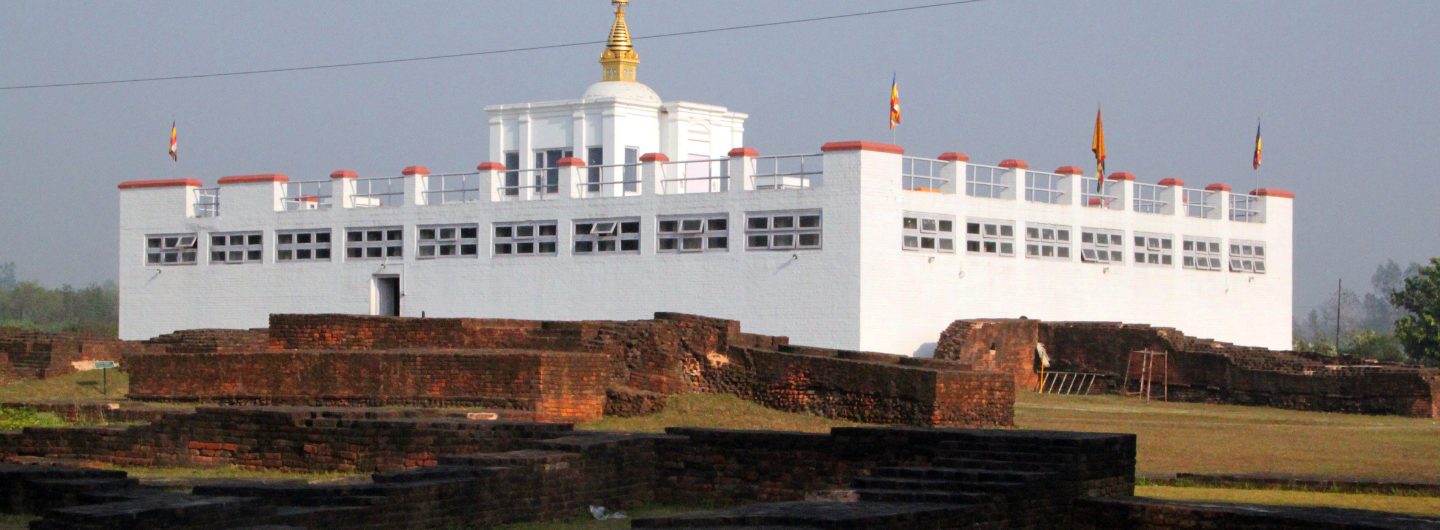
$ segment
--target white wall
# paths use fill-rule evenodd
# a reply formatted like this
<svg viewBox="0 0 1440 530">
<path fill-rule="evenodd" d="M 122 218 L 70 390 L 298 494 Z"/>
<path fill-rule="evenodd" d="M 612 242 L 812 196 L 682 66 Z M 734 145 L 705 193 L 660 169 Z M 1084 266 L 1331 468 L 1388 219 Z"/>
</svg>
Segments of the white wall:
<svg viewBox="0 0 1440 530">
<path fill-rule="evenodd" d="M 270 313 L 372 313 L 371 280 L 377 274 L 399 274 L 402 281 L 402 315 L 567 320 L 593 319 L 620 320 L 649 318 L 657 311 L 677 311 L 738 320 L 750 332 L 790 336 L 802 343 L 842 348 L 857 348 L 858 304 L 858 246 L 852 235 L 858 216 L 854 196 L 837 187 L 796 190 L 743 191 L 737 184 L 731 192 L 522 202 L 482 202 L 448 205 L 277 212 L 274 203 L 276 184 L 229 184 L 221 190 L 221 216 L 213 218 L 189 218 L 180 213 L 186 200 L 180 188 L 121 191 L 121 337 L 138 340 L 181 329 L 265 327 Z M 491 257 L 487 249 L 480 258 L 421 260 L 415 258 L 416 225 L 474 223 L 480 225 L 480 248 L 491 249 L 492 222 L 559 220 L 561 253 L 553 257 Z M 744 216 L 747 212 L 822 208 L 826 225 L 824 250 L 771 252 L 744 251 Z M 730 252 L 674 255 L 656 253 L 656 216 L 725 213 L 730 220 Z M 573 256 L 570 219 L 640 217 L 643 223 L 641 255 Z M 343 257 L 345 228 L 405 226 L 407 255 L 401 260 L 348 260 Z M 275 230 L 330 227 L 334 257 L 328 262 L 275 262 Z M 263 230 L 266 250 L 263 264 L 209 265 L 208 232 Z M 145 266 L 144 235 L 193 231 L 201 237 L 200 263 L 192 266 Z"/>
<path fill-rule="evenodd" d="M 1116 210 L 1025 202 L 1023 174 L 1016 175 L 1016 200 L 966 197 L 963 167 L 959 168 L 956 194 L 903 191 L 900 178 L 900 154 L 868 153 L 863 197 L 864 233 L 861 346 L 870 350 L 928 355 L 939 332 L 955 319 L 1027 317 L 1053 321 L 1114 321 L 1174 327 L 1190 335 L 1279 350 L 1291 348 L 1292 247 L 1290 198 L 1264 197 L 1267 223 L 1242 223 L 1221 219 L 1199 219 L 1178 215 L 1136 213 L 1129 206 Z M 1227 271 L 1198 271 L 1181 268 L 1181 241 L 1186 235 L 1266 242 L 1268 254 L 1266 274 L 1241 274 Z M 952 254 L 902 251 L 902 218 L 905 211 L 955 215 L 957 222 L 957 252 Z M 966 217 L 1015 221 L 1016 257 L 1001 257 L 967 254 L 964 249 Z M 1026 222 L 1071 226 L 1073 256 L 1068 262 L 1025 258 L 1025 229 Z M 1080 261 L 1080 234 L 1082 227 L 1124 230 L 1126 264 L 1094 264 Z M 1169 267 L 1133 264 L 1132 238 L 1135 232 L 1170 234 L 1174 239 L 1175 264 Z"/>
</svg>

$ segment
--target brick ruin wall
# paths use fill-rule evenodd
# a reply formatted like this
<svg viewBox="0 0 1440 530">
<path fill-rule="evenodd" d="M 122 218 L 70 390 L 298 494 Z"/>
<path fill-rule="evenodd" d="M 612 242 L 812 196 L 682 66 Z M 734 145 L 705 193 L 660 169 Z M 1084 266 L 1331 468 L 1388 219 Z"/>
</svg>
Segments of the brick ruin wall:
<svg viewBox="0 0 1440 530">
<path fill-rule="evenodd" d="M 470 319 L 423 319 L 334 315 L 273 315 L 264 348 L 218 350 L 185 333 L 148 343 L 150 352 L 129 354 L 123 363 L 130 376 L 131 397 L 144 400 L 289 405 L 389 404 L 426 405 L 464 404 L 533 412 L 540 421 L 591 421 L 601 415 L 640 415 L 658 411 L 670 395 L 693 392 L 734 394 L 771 408 L 867 422 L 923 426 L 1013 426 L 1014 385 L 1004 375 L 972 371 L 966 364 L 881 354 L 791 346 L 786 338 L 740 333 L 739 322 L 660 312 L 655 320 L 556 322 Z"/>
<path fill-rule="evenodd" d="M 656 501 L 680 504 L 729 504 L 804 500 L 812 493 L 848 489 L 856 478 L 866 477 L 879 467 L 931 467 L 938 459 L 974 457 L 994 451 L 1016 455 L 1033 449 L 1037 453 L 1020 465 L 1054 465 L 1060 482 L 1045 485 L 1067 490 L 1071 496 L 1130 497 L 1134 493 L 1135 436 L 1126 434 L 1091 434 L 1030 431 L 852 427 L 831 429 L 829 434 L 676 428 L 665 431 L 674 437 L 657 440 L 661 486 Z M 1046 454 L 1061 458 L 1047 463 Z"/>
<path fill-rule="evenodd" d="M 0 453 L 8 457 L 29 457 L 96 462 L 118 466 L 196 468 L 234 466 L 241 469 L 292 472 L 388 472 L 435 465 L 440 456 L 502 452 L 530 448 L 526 441 L 560 437 L 572 430 L 569 424 L 469 420 L 462 417 L 409 417 L 404 409 L 332 409 L 301 407 L 202 407 L 193 412 L 168 413 L 153 423 L 118 427 L 28 427 L 22 431 L 0 432 Z"/>
<path fill-rule="evenodd" d="M 1050 371 L 1100 374 L 1092 393 L 1118 393 L 1128 374 L 1132 389 L 1142 370 L 1139 361 L 1129 364 L 1130 351 L 1167 352 L 1168 364 L 1161 360 L 1154 374 L 1157 393 L 1168 376 L 1169 400 L 1264 406 L 1300 410 L 1430 417 L 1440 417 L 1440 371 L 1410 366 L 1380 364 L 1346 356 L 1326 357 L 1311 353 L 1278 351 L 1234 345 L 1190 337 L 1174 329 L 1129 324 L 1048 322 L 1023 320 L 964 320 L 955 322 L 943 333 L 936 350 L 936 357 L 1010 374 L 1020 391 L 1034 390 L 1039 383 L 1037 345 L 1042 343 L 1051 361 Z"/>
<path fill-rule="evenodd" d="M 724 505 L 804 499 L 854 487 L 854 481 L 881 467 L 930 465 L 944 455 L 984 454 L 1006 448 L 1061 456 L 1054 476 L 1028 486 L 1047 495 L 993 514 L 991 518 L 1021 517 L 1018 511 L 1050 510 L 1064 518 L 1074 497 L 1132 496 L 1135 449 L 1134 435 L 957 429 L 837 428 L 829 434 L 671 429 L 665 435 L 573 431 L 570 425 L 476 421 L 462 418 L 411 417 L 415 410 L 278 407 L 230 407 L 169 414 L 152 424 L 115 428 L 32 428 L 0 435 L 0 453 L 10 461 L 36 458 L 97 461 L 116 465 L 202 467 L 233 465 L 247 469 L 374 472 L 372 482 L 329 484 L 239 483 L 196 486 L 191 494 L 171 493 L 141 501 L 119 492 L 82 501 L 75 494 L 105 478 L 124 480 L 122 472 L 81 469 L 68 474 L 46 466 L 0 466 L 1 511 L 33 513 L 48 510 L 45 519 L 31 526 L 38 529 L 163 528 L 227 529 L 266 525 L 320 528 L 412 528 L 483 527 L 517 522 L 565 520 L 586 514 L 587 507 L 629 508 L 653 501 L 684 505 Z"/>
<path fill-rule="evenodd" d="M 201 402 L 246 405 L 275 405 L 294 404 L 350 406 L 467 406 L 532 412 L 535 422 L 590 422 L 603 416 L 608 357 L 591 353 L 565 353 L 519 350 L 364 351 L 276 351 L 210 354 L 139 354 L 126 357 L 126 369 L 132 376 L 130 398 L 145 401 Z"/>
<path fill-rule="evenodd" d="M 118 360 L 126 353 L 137 352 L 144 348 L 140 344 L 84 334 L 43 332 L 0 327 L 0 384 L 36 379 L 44 379 L 74 373 L 77 369 L 76 363 L 86 363 L 91 361 Z"/>
</svg>

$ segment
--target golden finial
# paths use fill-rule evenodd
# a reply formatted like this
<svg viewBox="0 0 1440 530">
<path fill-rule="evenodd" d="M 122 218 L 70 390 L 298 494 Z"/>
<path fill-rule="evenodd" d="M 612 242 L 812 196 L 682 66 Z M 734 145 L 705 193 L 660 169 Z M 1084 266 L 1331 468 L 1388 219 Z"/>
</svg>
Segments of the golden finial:
<svg viewBox="0 0 1440 530">
<path fill-rule="evenodd" d="M 638 55 L 634 50 L 625 19 L 625 7 L 629 4 L 629 0 L 612 0 L 612 4 L 616 6 L 615 21 L 611 31 L 606 50 L 602 56 L 600 62 L 603 68 L 603 81 L 615 81 L 636 82 L 636 70 L 639 63 Z"/>
</svg>

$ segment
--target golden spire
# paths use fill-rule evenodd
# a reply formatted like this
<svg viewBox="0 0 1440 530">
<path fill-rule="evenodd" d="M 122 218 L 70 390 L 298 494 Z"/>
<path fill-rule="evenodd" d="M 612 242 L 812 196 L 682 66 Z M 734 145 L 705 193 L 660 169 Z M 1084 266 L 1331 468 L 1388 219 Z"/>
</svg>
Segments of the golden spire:
<svg viewBox="0 0 1440 530">
<path fill-rule="evenodd" d="M 611 31 L 606 50 L 600 59 L 603 69 L 603 81 L 611 81 L 636 82 L 636 70 L 639 63 L 638 55 L 633 47 L 625 19 L 625 8 L 630 0 L 611 0 L 616 7 L 615 21 Z"/>
</svg>

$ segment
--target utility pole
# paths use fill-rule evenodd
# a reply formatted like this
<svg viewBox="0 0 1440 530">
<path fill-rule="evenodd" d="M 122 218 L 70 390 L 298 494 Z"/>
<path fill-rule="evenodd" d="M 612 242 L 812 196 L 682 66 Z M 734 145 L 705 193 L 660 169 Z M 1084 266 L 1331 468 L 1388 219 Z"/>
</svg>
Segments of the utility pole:
<svg viewBox="0 0 1440 530">
<path fill-rule="evenodd" d="M 1337 316 L 1334 347 L 1337 355 L 1341 354 L 1340 353 L 1341 315 L 1342 317 L 1341 309 L 1343 301 L 1343 278 L 1338 280 L 1337 297 Z"/>
</svg>

